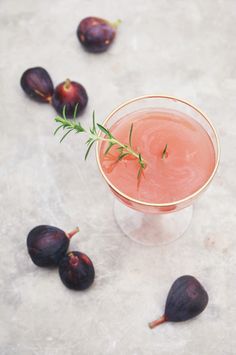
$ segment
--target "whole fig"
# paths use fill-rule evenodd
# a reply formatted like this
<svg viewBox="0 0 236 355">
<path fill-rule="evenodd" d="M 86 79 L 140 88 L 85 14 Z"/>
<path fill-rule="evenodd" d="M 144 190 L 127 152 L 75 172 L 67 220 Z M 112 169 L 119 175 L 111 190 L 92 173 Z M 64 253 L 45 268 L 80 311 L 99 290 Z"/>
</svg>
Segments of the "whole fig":
<svg viewBox="0 0 236 355">
<path fill-rule="evenodd" d="M 120 21 L 119 20 L 115 23 L 111 23 L 104 19 L 96 17 L 87 17 L 82 20 L 79 24 L 77 31 L 77 36 L 80 42 L 85 49 L 90 52 L 95 53 L 103 52 L 107 50 L 115 38 L 116 32 L 117 27 Z"/>
<path fill-rule="evenodd" d="M 52 104 L 56 111 L 61 115 L 63 115 L 64 107 L 67 118 L 77 117 L 84 109 L 86 107 L 88 100 L 88 96 L 86 91 L 84 87 L 80 84 L 74 81 L 67 80 L 63 82 L 56 87 L 52 99 Z"/>
<path fill-rule="evenodd" d="M 45 69 L 41 67 L 33 67 L 35 68 L 30 68 L 25 71 L 22 75 L 20 82 L 22 88 L 27 95 L 32 99 L 38 102 L 45 103 L 50 103 L 53 95 L 54 89 L 51 77 Z"/>
<path fill-rule="evenodd" d="M 206 307 L 208 303 L 208 295 L 206 291 L 197 279 L 189 275 L 185 275 L 178 278 L 173 284 L 169 292 L 166 302 L 164 315 L 161 318 L 149 323 L 149 327 L 152 328 L 156 327 L 156 326 L 165 322 L 179 322 L 188 320 L 200 314 Z"/>
</svg>

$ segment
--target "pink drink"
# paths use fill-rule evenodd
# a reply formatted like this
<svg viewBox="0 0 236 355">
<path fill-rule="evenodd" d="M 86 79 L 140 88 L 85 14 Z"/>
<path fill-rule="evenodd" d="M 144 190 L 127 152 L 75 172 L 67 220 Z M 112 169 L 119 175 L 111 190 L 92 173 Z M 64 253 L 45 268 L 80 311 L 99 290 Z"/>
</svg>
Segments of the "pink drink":
<svg viewBox="0 0 236 355">
<path fill-rule="evenodd" d="M 109 128 L 113 135 L 120 141 L 125 144 L 129 144 L 129 133 L 132 122 L 133 123 L 132 146 L 134 150 L 141 153 L 143 158 L 147 164 L 139 181 L 137 177 L 139 166 L 137 159 L 132 156 L 127 156 L 120 161 L 116 161 L 119 154 L 116 146 L 112 147 L 108 154 L 104 156 L 104 152 L 107 147 L 107 142 L 102 142 L 100 150 L 100 160 L 103 171 L 111 183 L 123 193 L 134 199 L 151 203 L 169 203 L 183 199 L 187 197 L 195 192 L 204 185 L 211 175 L 214 169 L 216 159 L 213 144 L 208 134 L 202 126 L 196 121 L 190 117 L 177 111 L 166 110 L 149 109 L 134 112 L 123 117 Z M 162 153 L 167 143 L 168 145 L 166 158 L 162 160 Z"/>
</svg>

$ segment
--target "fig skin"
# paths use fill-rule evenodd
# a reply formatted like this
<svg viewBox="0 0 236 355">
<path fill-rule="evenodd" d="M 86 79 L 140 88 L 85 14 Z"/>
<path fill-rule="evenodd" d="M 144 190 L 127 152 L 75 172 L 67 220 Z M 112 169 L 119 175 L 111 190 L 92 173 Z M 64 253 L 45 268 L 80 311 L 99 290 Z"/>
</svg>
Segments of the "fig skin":
<svg viewBox="0 0 236 355">
<path fill-rule="evenodd" d="M 78 251 L 71 251 L 64 256 L 61 260 L 59 264 L 59 273 L 61 280 L 65 286 L 70 289 L 82 291 L 90 287 L 94 280 L 95 276 L 95 272 L 93 264 L 89 257 L 85 254 Z"/>
<path fill-rule="evenodd" d="M 165 311 L 163 316 L 159 319 L 149 323 L 149 326 L 151 329 L 165 322 L 180 322 L 188 320 L 193 318 L 200 314 L 206 307 L 208 303 L 208 295 L 206 291 L 197 279 L 189 275 L 185 275 L 178 278 L 172 285 L 166 300 Z"/>
<path fill-rule="evenodd" d="M 50 103 L 54 92 L 54 88 L 52 80 L 49 74 L 44 68 L 40 67 L 33 67 L 35 68 L 30 68 L 25 71 L 22 75 L 20 82 L 22 88 L 27 95 L 28 96 L 35 101 L 43 103 Z"/>
<path fill-rule="evenodd" d="M 82 113 L 86 106 L 88 101 L 88 96 L 86 91 L 84 87 L 80 83 L 67 79 L 58 85 L 55 89 L 52 99 L 52 104 L 58 114 L 63 115 L 64 106 L 67 119 L 68 118 L 73 118 L 76 110 L 75 118 L 81 113 Z"/>
<path fill-rule="evenodd" d="M 74 235 L 79 231 L 78 227 L 69 233 L 66 233 L 62 230 L 56 227 L 47 225 L 39 225 L 30 231 L 27 237 L 27 244 L 28 252 L 34 264 L 41 267 L 57 266 L 62 258 L 66 253 L 69 246 L 70 238 Z"/>
<path fill-rule="evenodd" d="M 80 42 L 85 49 L 90 52 L 95 53 L 100 53 L 106 51 L 114 40 L 116 33 L 117 24 L 113 24 L 106 20 L 101 18 L 95 17 L 87 17 L 82 20 L 79 24 L 77 31 L 77 36 Z"/>
</svg>

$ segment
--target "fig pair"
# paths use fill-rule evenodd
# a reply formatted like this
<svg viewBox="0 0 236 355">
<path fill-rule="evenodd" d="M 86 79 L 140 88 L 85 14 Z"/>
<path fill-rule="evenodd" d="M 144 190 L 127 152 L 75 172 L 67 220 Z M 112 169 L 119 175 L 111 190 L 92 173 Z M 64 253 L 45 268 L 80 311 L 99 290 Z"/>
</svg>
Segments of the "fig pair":
<svg viewBox="0 0 236 355">
<path fill-rule="evenodd" d="M 58 114 L 63 115 L 63 110 L 65 109 L 66 116 L 69 118 L 76 117 L 84 110 L 86 106 L 88 101 L 88 97 L 87 93 L 85 89 L 81 84 L 74 81 L 71 81 L 68 79 L 61 83 L 54 89 L 53 83 L 51 78 L 48 72 L 44 68 L 40 67 L 36 67 L 28 69 L 24 72 L 20 80 L 21 86 L 25 93 L 32 99 L 38 102 L 45 103 L 50 103 L 54 107 Z"/>
<path fill-rule="evenodd" d="M 93 263 L 87 255 L 78 251 L 73 251 L 67 252 L 71 238 L 79 231 L 78 227 L 69 233 L 65 232 L 59 228 L 47 225 L 41 225 L 32 229 L 29 233 L 27 239 L 27 244 L 28 252 L 34 264 L 41 267 L 47 267 L 58 266 L 61 280 L 67 288 L 78 290 L 84 290 L 91 286 L 94 280 L 95 274 Z"/>
</svg>

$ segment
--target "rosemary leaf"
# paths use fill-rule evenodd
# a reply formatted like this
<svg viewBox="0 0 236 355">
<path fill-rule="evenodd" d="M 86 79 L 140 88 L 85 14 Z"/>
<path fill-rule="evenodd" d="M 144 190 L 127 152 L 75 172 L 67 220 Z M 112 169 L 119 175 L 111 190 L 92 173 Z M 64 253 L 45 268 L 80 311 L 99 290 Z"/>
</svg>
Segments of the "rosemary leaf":
<svg viewBox="0 0 236 355">
<path fill-rule="evenodd" d="M 143 169 L 142 165 L 141 167 L 140 165 L 137 176 L 138 180 L 140 179 Z"/>
<path fill-rule="evenodd" d="M 96 129 L 95 116 L 95 111 L 93 111 L 93 117 L 92 115 L 93 119 L 93 133 L 97 133 Z"/>
<path fill-rule="evenodd" d="M 107 155 L 110 150 L 114 144 L 115 143 L 110 142 L 107 148 L 104 153 L 104 155 Z"/>
<path fill-rule="evenodd" d="M 63 136 L 60 141 L 60 144 L 70 132 L 73 131 L 73 127 L 72 129 L 68 130 Z"/>
<path fill-rule="evenodd" d="M 93 138 L 89 138 L 86 142 L 87 146 L 88 145 L 93 141 Z"/>
<path fill-rule="evenodd" d="M 144 169 L 146 166 L 145 162 L 143 161 L 141 162 L 140 163 L 141 167 Z"/>
<path fill-rule="evenodd" d="M 129 144 L 132 149 L 132 136 L 133 128 L 133 124 L 132 122 L 129 134 Z"/>
<path fill-rule="evenodd" d="M 76 123 L 72 129 L 76 130 L 78 132 L 76 133 L 85 132 L 85 130 L 81 125 L 80 123 Z"/>
<path fill-rule="evenodd" d="M 167 150 L 168 144 L 166 144 L 164 149 L 162 153 L 162 159 L 165 159 L 166 157 Z"/>
<path fill-rule="evenodd" d="M 57 127 L 53 134 L 56 135 L 56 134 L 63 126 L 64 125 L 59 125 L 61 126 Z"/>
<path fill-rule="evenodd" d="M 85 155 L 85 160 L 86 160 L 89 153 L 92 147 L 95 142 L 96 141 L 91 141 L 93 142 L 89 144 L 91 145 L 89 145 Z"/>
<path fill-rule="evenodd" d="M 58 116 L 56 118 L 55 116 L 55 120 L 54 118 L 55 122 L 62 123 L 64 127 L 64 119 L 62 117 Z"/>
<path fill-rule="evenodd" d="M 118 160 L 122 160 L 125 156 L 129 155 L 131 153 L 124 153 L 118 156 Z"/>
<path fill-rule="evenodd" d="M 67 119 L 66 116 L 66 104 L 65 106 L 64 104 L 63 109 L 62 115 L 65 120 Z"/>
<path fill-rule="evenodd" d="M 102 125 L 97 123 L 98 128 L 110 138 L 112 138 L 112 134 L 103 126 Z"/>
<path fill-rule="evenodd" d="M 75 121 L 75 119 L 76 117 L 79 104 L 78 102 L 75 107 L 73 117 Z"/>
</svg>

